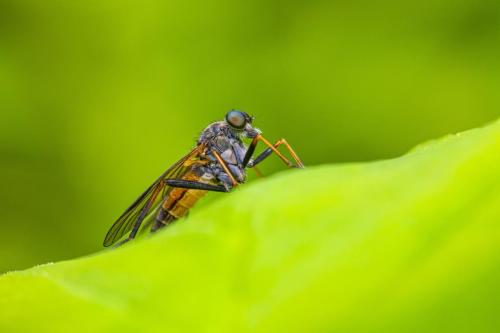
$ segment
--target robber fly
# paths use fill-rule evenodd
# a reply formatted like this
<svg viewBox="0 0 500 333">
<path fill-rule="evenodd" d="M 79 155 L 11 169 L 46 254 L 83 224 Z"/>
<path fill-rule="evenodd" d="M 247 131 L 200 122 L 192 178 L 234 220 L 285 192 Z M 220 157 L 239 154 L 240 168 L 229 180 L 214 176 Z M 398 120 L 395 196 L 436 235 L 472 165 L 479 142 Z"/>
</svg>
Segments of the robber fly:
<svg viewBox="0 0 500 333">
<path fill-rule="evenodd" d="M 106 247 L 112 245 L 128 233 L 127 237 L 118 244 L 119 245 L 135 238 L 145 218 L 149 216 L 151 212 L 155 212 L 154 219 L 150 219 L 151 231 L 154 232 L 184 216 L 195 203 L 209 191 L 222 192 L 229 192 L 235 187 L 246 181 L 246 168 L 253 168 L 274 152 L 288 167 L 294 167 L 303 168 L 304 165 L 285 139 L 280 139 L 273 145 L 261 135 L 261 131 L 252 126 L 253 117 L 242 111 L 232 110 L 226 114 L 225 120 L 210 124 L 201 134 L 194 149 L 169 168 L 122 214 L 109 230 L 103 243 Z M 281 145 L 285 146 L 295 162 L 294 164 L 276 149 Z M 256 157 L 252 158 L 259 141 L 269 147 Z M 243 144 L 242 138 L 248 138 L 252 140 L 248 148 Z"/>
</svg>

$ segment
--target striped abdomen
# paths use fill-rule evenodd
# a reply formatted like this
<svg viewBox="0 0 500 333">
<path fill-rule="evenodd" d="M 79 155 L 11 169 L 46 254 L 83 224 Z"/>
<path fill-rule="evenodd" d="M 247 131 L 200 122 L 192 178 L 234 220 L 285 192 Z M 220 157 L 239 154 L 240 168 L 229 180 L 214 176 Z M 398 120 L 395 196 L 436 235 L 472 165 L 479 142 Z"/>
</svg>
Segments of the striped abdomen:
<svg viewBox="0 0 500 333">
<path fill-rule="evenodd" d="M 197 202 L 201 198 L 208 192 L 204 190 L 198 190 L 179 188 L 173 188 L 169 193 L 159 210 L 152 228 L 152 232 L 164 226 L 169 224 L 179 218 L 183 217 Z M 191 172 L 181 178 L 187 180 L 199 181 L 199 177 Z"/>
</svg>

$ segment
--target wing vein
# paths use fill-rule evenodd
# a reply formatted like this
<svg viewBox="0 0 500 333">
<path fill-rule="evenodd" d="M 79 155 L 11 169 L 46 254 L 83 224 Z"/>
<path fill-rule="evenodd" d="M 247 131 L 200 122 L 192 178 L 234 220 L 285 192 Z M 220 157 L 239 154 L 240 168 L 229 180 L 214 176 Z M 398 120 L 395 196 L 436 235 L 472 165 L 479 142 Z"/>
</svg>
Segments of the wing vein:
<svg viewBox="0 0 500 333">
<path fill-rule="evenodd" d="M 167 186 L 163 180 L 168 179 L 172 177 L 176 178 L 181 177 L 191 168 L 191 164 L 186 162 L 191 159 L 199 158 L 200 153 L 204 150 L 204 145 L 199 145 L 170 167 L 132 203 L 122 215 L 115 222 L 108 231 L 104 240 L 103 245 L 107 247 L 113 244 L 124 236 L 128 232 L 132 230 L 131 236 L 133 237 L 140 227 L 144 218 L 162 202 L 166 197 L 171 189 L 171 187 Z"/>
</svg>

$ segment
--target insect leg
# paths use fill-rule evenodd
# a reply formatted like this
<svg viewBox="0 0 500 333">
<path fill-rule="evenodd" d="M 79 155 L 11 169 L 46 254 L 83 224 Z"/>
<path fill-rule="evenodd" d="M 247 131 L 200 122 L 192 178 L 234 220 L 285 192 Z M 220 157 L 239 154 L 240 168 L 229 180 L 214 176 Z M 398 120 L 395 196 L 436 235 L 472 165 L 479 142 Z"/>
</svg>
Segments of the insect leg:
<svg viewBox="0 0 500 333">
<path fill-rule="evenodd" d="M 256 146 L 258 142 L 258 137 L 255 137 L 252 141 L 245 154 L 242 164 L 243 168 L 249 167 L 253 169 L 258 177 L 264 177 L 264 176 L 259 169 L 255 167 L 255 161 L 251 161 L 251 157 L 252 157 L 255 151 Z"/>
<path fill-rule="evenodd" d="M 268 148 L 265 150 L 254 159 L 249 165 L 249 167 L 254 168 L 258 164 L 268 157 L 273 151 L 269 148 Z"/>
<path fill-rule="evenodd" d="M 269 147 L 265 150 L 251 162 L 247 162 L 248 166 L 252 168 L 261 162 L 274 152 L 286 165 L 290 167 L 294 167 L 303 168 L 304 166 L 302 162 L 298 156 L 292 148 L 285 139 L 280 139 L 273 145 L 268 141 L 261 135 L 258 135 L 252 142 L 252 144 L 257 140 L 261 141 Z M 285 145 L 285 146 L 295 161 L 296 165 L 293 165 L 284 155 L 280 153 L 277 149 L 281 144 Z M 252 145 L 248 148 L 250 149 Z M 255 150 L 255 147 L 252 148 Z M 250 158 L 247 159 L 250 160 Z"/>
<path fill-rule="evenodd" d="M 255 150 L 257 144 L 259 140 L 258 137 L 260 136 L 256 136 L 252 141 L 249 147 L 248 148 L 242 163 L 243 168 L 246 168 L 249 163 L 252 156 Z"/>
<path fill-rule="evenodd" d="M 233 174 L 230 170 L 226 163 L 222 158 L 218 152 L 214 150 L 211 151 L 219 163 L 222 168 L 229 178 L 233 187 L 238 185 L 238 183 L 235 178 Z"/>
<path fill-rule="evenodd" d="M 172 187 L 184 188 L 189 189 L 193 189 L 210 191 L 221 192 L 228 192 L 228 191 L 224 186 L 220 185 L 216 185 L 208 184 L 200 182 L 186 180 L 178 179 L 167 179 L 166 184 Z"/>
<path fill-rule="evenodd" d="M 283 138 L 279 140 L 273 145 L 268 141 L 261 135 L 260 134 L 257 138 L 270 148 L 267 149 L 269 149 L 273 152 L 286 164 L 290 167 L 294 167 L 303 168 L 304 166 L 302 162 L 298 156 L 292 148 L 284 138 L 283 140 Z M 285 145 L 285 146 L 295 161 L 297 165 L 294 165 L 280 153 L 277 149 L 278 146 L 283 145 L 281 144 Z M 263 160 L 263 159 L 268 156 L 263 156 L 259 162 Z M 265 152 L 263 154 L 267 152 L 265 150 Z M 269 155 L 270 153 L 266 154 Z"/>
</svg>

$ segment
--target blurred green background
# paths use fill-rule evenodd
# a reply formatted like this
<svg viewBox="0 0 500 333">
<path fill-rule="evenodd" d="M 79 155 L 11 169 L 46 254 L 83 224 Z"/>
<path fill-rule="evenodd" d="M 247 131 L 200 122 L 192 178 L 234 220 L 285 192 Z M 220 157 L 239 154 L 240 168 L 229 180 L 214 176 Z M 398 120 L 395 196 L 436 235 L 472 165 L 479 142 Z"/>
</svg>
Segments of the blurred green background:
<svg viewBox="0 0 500 333">
<path fill-rule="evenodd" d="M 256 116 L 255 123 L 271 141 L 286 136 L 308 165 L 379 159 L 397 156 L 421 141 L 484 124 L 500 116 L 500 7 L 496 1 L 485 0 L 465 1 L 263 1 L 237 2 L 224 0 L 205 2 L 170 0 L 117 1 L 0 0 L 0 272 L 92 253 L 100 249 L 104 234 L 115 219 L 163 170 L 190 149 L 198 133 L 210 122 L 221 119 L 228 109 L 239 108 Z M 278 163 L 265 168 L 268 173 L 279 169 Z"/>
</svg>

